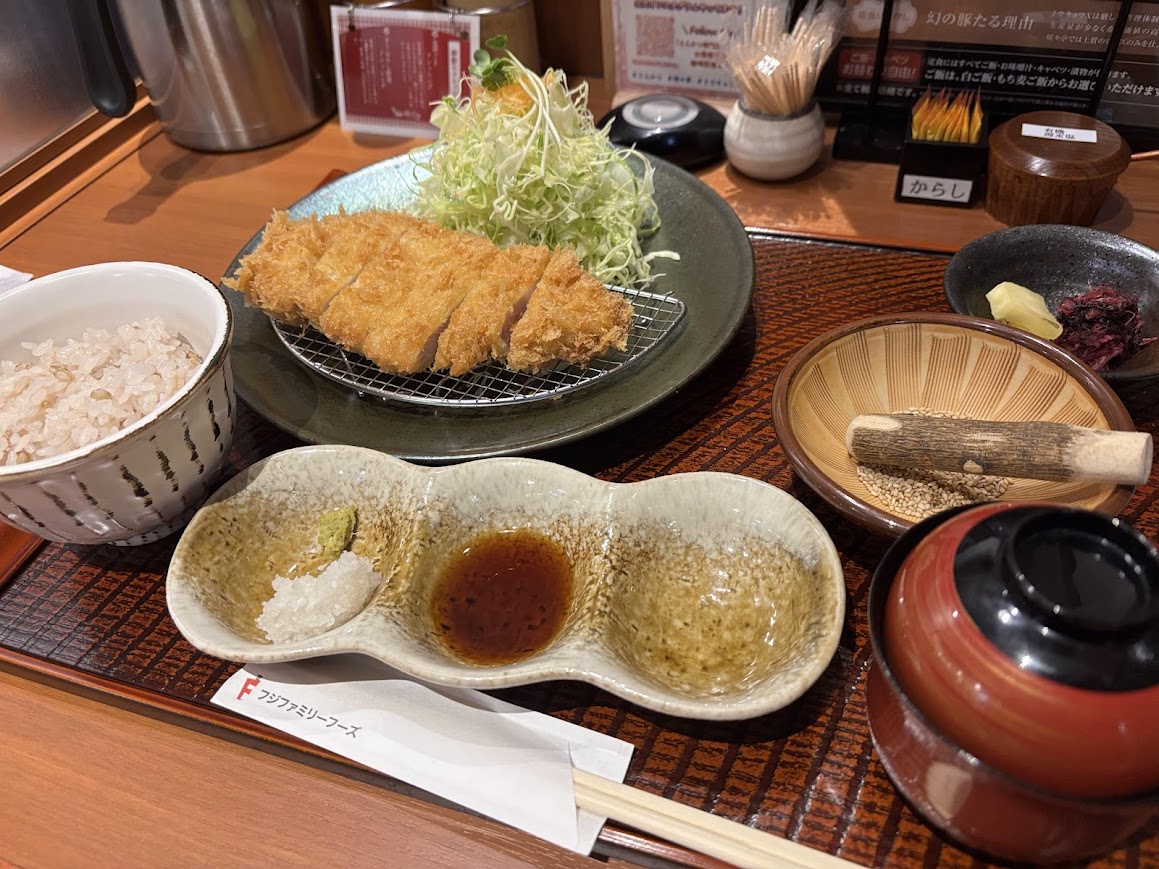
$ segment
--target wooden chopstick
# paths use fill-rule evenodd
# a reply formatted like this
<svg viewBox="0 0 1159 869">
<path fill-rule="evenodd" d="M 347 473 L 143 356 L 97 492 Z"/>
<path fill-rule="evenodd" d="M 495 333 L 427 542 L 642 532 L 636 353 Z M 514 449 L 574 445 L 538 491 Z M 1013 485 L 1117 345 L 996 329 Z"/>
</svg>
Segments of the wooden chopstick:
<svg viewBox="0 0 1159 869">
<path fill-rule="evenodd" d="M 578 769 L 572 768 L 576 805 L 673 843 L 748 869 L 783 866 L 787 869 L 849 869 L 856 864 L 730 820 Z"/>
</svg>

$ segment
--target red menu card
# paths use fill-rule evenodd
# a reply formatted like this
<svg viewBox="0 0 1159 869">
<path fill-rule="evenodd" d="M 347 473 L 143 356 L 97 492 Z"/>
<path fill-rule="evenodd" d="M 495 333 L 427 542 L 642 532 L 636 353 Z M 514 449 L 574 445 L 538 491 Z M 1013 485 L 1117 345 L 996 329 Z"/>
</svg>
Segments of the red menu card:
<svg viewBox="0 0 1159 869">
<path fill-rule="evenodd" d="M 463 83 L 472 54 L 479 47 L 479 21 L 476 16 L 431 12 L 331 6 L 331 19 L 341 127 L 354 131 L 406 137 L 434 137 L 438 132 L 429 122 L 432 105 L 448 95 L 462 96 Z"/>
</svg>

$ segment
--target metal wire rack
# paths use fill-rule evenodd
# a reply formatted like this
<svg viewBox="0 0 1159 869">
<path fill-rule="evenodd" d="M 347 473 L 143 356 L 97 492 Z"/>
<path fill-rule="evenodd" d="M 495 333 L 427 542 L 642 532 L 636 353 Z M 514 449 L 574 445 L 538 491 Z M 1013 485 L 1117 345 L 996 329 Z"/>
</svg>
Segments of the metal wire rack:
<svg viewBox="0 0 1159 869">
<path fill-rule="evenodd" d="M 424 372 L 412 375 L 392 375 L 384 372 L 368 360 L 337 345 L 311 327 L 294 327 L 273 320 L 275 332 L 293 356 L 314 371 L 354 390 L 363 396 L 447 408 L 476 408 L 508 405 L 552 399 L 592 384 L 625 369 L 640 359 L 674 329 L 685 314 L 685 304 L 675 297 L 616 287 L 609 287 L 625 296 L 634 306 L 634 318 L 625 351 L 617 351 L 592 361 L 586 368 L 560 362 L 536 373 L 512 371 L 497 363 L 482 365 L 459 377 L 453 377 L 445 372 Z"/>
</svg>

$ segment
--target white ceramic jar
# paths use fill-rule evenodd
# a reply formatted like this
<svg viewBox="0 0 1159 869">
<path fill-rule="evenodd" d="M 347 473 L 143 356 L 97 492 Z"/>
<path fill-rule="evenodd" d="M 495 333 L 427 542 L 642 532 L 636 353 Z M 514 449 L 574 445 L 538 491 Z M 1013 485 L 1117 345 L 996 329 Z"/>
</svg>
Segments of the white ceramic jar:
<svg viewBox="0 0 1159 869">
<path fill-rule="evenodd" d="M 815 103 L 797 115 L 777 116 L 760 113 L 749 109 L 738 99 L 727 116 L 724 134 L 725 151 L 729 162 L 741 173 L 760 180 L 783 180 L 799 175 L 815 163 L 823 150 L 824 121 L 819 106 Z"/>
</svg>

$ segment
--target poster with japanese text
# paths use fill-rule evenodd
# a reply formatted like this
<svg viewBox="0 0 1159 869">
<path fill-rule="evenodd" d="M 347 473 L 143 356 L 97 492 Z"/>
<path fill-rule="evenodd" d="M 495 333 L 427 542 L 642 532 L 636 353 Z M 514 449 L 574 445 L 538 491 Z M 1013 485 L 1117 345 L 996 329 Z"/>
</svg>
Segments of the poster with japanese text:
<svg viewBox="0 0 1159 869">
<path fill-rule="evenodd" d="M 339 119 L 342 129 L 384 135 L 433 138 L 438 132 L 429 122 L 432 105 L 447 95 L 462 96 L 462 83 L 473 53 L 479 47 L 479 21 L 477 16 L 454 16 L 446 13 L 332 6 L 331 12 L 336 80 L 338 84 Z"/>
<path fill-rule="evenodd" d="M 1131 4 L 1108 76 L 1100 89 L 1100 76 L 1123 4 L 1115 0 L 958 0 L 894 0 L 878 98 L 882 103 L 908 107 L 925 90 L 979 90 L 988 111 L 997 118 L 1048 107 L 1094 115 L 1118 127 L 1159 129 L 1159 0 Z M 676 91 L 706 98 L 735 96 L 735 87 L 723 58 L 724 48 L 742 32 L 746 19 L 759 9 L 763 0 L 604 0 L 611 26 L 608 36 L 617 91 Z M 884 0 L 845 0 L 845 32 L 818 82 L 817 97 L 827 110 L 867 102 L 873 78 Z"/>
<path fill-rule="evenodd" d="M 1111 68 L 1101 99 L 1100 114 L 1105 120 L 1119 126 L 1124 125 L 1159 129 L 1159 3 L 1136 3 L 1132 7 L 1114 63 Z"/>
<path fill-rule="evenodd" d="M 1155 110 L 1159 105 L 1159 3 L 1135 3 L 1130 11 L 1112 70 L 1099 99 L 1098 79 L 1122 5 L 1114 0 L 974 0 L 967 10 L 959 0 L 895 0 L 879 98 L 907 105 L 925 90 L 980 90 L 986 106 L 1002 115 L 1049 108 L 1096 114 L 1107 122 L 1159 126 Z M 882 0 L 848 0 L 845 36 L 819 83 L 818 96 L 827 102 L 856 103 L 868 98 L 883 10 Z"/>
</svg>

